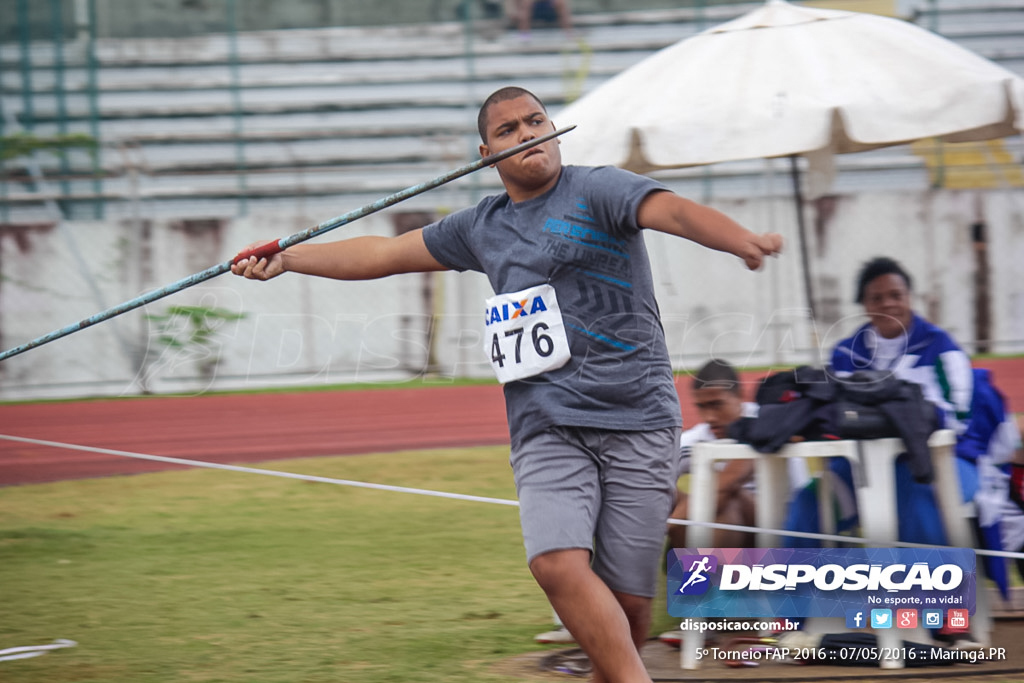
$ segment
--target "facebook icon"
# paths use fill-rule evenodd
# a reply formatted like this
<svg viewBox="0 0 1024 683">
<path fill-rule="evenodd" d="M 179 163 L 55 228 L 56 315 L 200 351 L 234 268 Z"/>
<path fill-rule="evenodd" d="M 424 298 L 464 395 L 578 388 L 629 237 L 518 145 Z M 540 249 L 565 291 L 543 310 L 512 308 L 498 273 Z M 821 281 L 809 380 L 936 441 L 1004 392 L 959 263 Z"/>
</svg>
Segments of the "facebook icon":
<svg viewBox="0 0 1024 683">
<path fill-rule="evenodd" d="M 864 610 L 858 610 L 846 610 L 846 628 L 857 629 L 866 628 L 866 619 Z"/>
</svg>

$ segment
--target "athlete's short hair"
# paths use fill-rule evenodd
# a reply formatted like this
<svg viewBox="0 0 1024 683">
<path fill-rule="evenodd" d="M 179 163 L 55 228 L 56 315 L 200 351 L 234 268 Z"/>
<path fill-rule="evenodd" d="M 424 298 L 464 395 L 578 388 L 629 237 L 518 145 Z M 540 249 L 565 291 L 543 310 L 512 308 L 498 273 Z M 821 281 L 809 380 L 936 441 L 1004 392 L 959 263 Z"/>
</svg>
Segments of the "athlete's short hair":
<svg viewBox="0 0 1024 683">
<path fill-rule="evenodd" d="M 488 122 L 488 112 L 490 107 L 497 103 L 514 99 L 524 96 L 528 96 L 534 99 L 540 106 L 543 111 L 547 113 L 544 103 L 535 95 L 531 92 L 523 88 L 516 86 L 506 86 L 496 91 L 489 96 L 480 107 L 477 120 L 478 132 L 482 142 L 487 143 L 486 133 Z"/>
<path fill-rule="evenodd" d="M 717 358 L 711 360 L 702 367 L 698 371 L 693 377 L 692 388 L 696 390 L 707 388 L 724 389 L 739 395 L 740 391 L 740 385 L 738 376 L 733 366 L 726 361 Z"/>
</svg>

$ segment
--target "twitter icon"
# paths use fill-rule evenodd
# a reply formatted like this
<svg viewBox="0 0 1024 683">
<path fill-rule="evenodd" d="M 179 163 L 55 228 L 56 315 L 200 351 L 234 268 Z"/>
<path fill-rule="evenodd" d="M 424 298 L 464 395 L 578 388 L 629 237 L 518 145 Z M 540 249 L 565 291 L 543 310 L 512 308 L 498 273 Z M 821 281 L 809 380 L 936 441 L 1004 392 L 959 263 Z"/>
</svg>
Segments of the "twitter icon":
<svg viewBox="0 0 1024 683">
<path fill-rule="evenodd" d="M 889 609 L 872 609 L 870 614 L 871 618 L 871 624 L 872 628 L 881 629 L 885 629 L 892 628 L 892 611 Z"/>
</svg>

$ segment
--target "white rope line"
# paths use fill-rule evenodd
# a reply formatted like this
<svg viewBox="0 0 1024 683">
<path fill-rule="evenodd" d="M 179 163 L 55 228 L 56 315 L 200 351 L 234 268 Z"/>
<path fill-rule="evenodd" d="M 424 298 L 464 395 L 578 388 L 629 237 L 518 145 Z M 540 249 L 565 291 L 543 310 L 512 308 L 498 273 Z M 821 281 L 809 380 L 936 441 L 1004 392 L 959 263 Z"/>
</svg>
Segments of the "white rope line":
<svg viewBox="0 0 1024 683">
<path fill-rule="evenodd" d="M 55 639 L 52 644 L 31 646 L 14 647 L 0 650 L 0 661 L 10 661 L 30 658 L 42 655 L 50 651 L 62 648 L 73 647 L 79 645 L 76 641 L 65 639 Z"/>
<path fill-rule="evenodd" d="M 677 525 L 709 527 L 719 529 L 741 531 L 755 533 L 765 533 L 782 536 L 795 537 L 874 546 L 879 542 L 864 537 L 783 530 L 719 523 L 698 522 L 687 520 L 669 519 L 667 523 Z M 1016 552 L 981 549 L 973 549 L 977 555 L 1020 559 L 1024 559 L 1024 553 Z M 948 546 L 897 541 L 886 542 L 887 546 L 929 549 L 960 546 Z"/>
<path fill-rule="evenodd" d="M 518 501 L 512 500 L 461 494 L 348 480 L 278 471 L 227 464 L 129 452 L 6 435 L 0 435 L 0 439 L 73 450 L 111 455 L 183 465 L 279 477 L 306 481 L 421 495 L 468 501 L 515 506 L 519 505 Z"/>
<path fill-rule="evenodd" d="M 478 496 L 325 477 L 204 461 L 146 454 L 0 434 L 0 439 L 58 448 L 170 463 L 193 467 L 216 469 L 298 480 L 460 500 L 518 507 L 520 503 L 515 500 Z M 878 542 L 862 537 L 782 530 L 711 522 L 702 522 L 669 518 L 667 524 L 768 534 L 838 542 L 871 545 Z M 975 554 L 1024 560 L 1024 553 L 976 549 Z M 887 545 L 918 548 L 955 547 L 896 541 Z"/>
</svg>

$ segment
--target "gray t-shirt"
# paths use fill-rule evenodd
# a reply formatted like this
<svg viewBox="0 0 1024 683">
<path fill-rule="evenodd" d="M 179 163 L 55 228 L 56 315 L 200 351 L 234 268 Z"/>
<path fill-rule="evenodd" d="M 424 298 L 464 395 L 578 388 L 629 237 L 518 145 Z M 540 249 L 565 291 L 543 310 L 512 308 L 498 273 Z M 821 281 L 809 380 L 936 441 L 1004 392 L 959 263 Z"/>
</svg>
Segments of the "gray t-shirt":
<svg viewBox="0 0 1024 683">
<path fill-rule="evenodd" d="M 575 426 L 635 431 L 681 426 L 681 413 L 654 291 L 649 259 L 637 218 L 638 206 L 649 193 L 666 189 L 658 181 L 612 167 L 564 167 L 557 185 L 542 196 L 514 204 L 506 194 L 484 198 L 477 206 L 456 212 L 423 229 L 427 250 L 445 267 L 460 271 L 471 270 L 485 273 L 496 293 L 510 293 L 547 283 L 555 289 L 566 327 L 572 358 L 564 367 L 505 385 L 506 406 L 512 445 L 550 426 Z"/>
</svg>

